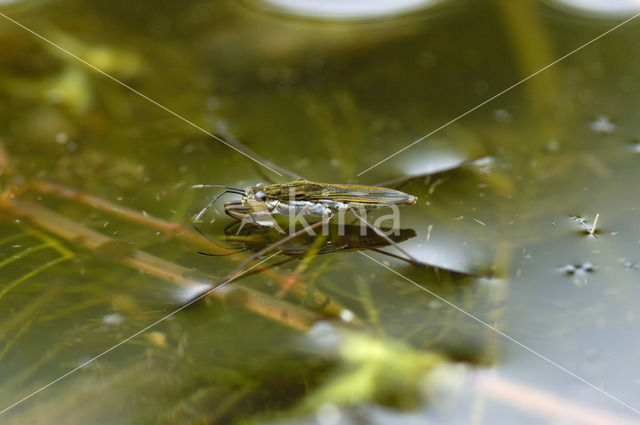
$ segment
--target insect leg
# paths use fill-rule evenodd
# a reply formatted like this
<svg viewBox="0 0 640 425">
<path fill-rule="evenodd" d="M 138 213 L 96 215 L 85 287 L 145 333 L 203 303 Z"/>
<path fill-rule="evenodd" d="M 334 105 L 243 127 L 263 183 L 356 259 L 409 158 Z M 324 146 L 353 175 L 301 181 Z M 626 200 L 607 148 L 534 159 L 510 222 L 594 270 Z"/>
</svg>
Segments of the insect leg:
<svg viewBox="0 0 640 425">
<path fill-rule="evenodd" d="M 300 254 L 292 256 L 291 256 L 285 259 L 272 264 L 267 265 L 267 266 L 256 268 L 245 274 L 248 275 L 253 274 L 257 274 L 263 272 L 268 269 L 282 265 L 290 262 L 302 257 L 305 254 Z"/>
<path fill-rule="evenodd" d="M 395 258 L 404 261 L 408 262 L 410 264 L 416 265 L 420 266 L 427 265 L 427 264 L 420 262 L 417 263 L 405 257 L 389 252 L 382 250 L 382 249 L 370 247 L 369 250 Z"/>
<path fill-rule="evenodd" d="M 303 228 L 296 232 L 287 236 L 276 242 L 275 242 L 255 253 L 232 271 L 229 273 L 228 278 L 236 277 L 234 276 L 240 272 L 250 263 L 256 259 L 261 257 L 273 250 L 286 243 L 294 239 L 311 230 L 321 226 L 332 220 L 334 216 L 330 216 L 327 220 L 323 220 L 319 221 L 308 227 Z"/>
<path fill-rule="evenodd" d="M 198 251 L 198 253 L 202 255 L 213 256 L 225 256 L 232 255 L 243 250 L 233 250 L 217 242 L 210 238 L 206 235 L 197 227 L 195 223 L 191 226 L 199 235 L 212 244 L 229 251 L 229 253 L 221 254 L 214 254 L 202 252 Z"/>
<path fill-rule="evenodd" d="M 359 220 L 363 223 L 369 228 L 373 230 L 376 234 L 382 238 L 391 245 L 393 246 L 410 260 L 415 263 L 421 264 L 421 262 L 399 246 L 396 242 L 391 239 L 382 231 L 371 224 L 363 217 L 357 214 L 354 208 L 348 207 L 349 211 Z"/>
<path fill-rule="evenodd" d="M 239 221 L 243 221 L 245 213 L 241 213 L 238 211 L 249 211 L 253 209 L 253 208 L 249 206 L 245 206 L 241 205 L 241 202 L 231 202 L 225 204 L 225 214 Z"/>
<path fill-rule="evenodd" d="M 304 228 L 294 233 L 289 235 L 278 241 L 260 250 L 252 255 L 226 275 L 219 281 L 229 281 L 234 279 L 245 270 L 250 263 L 282 245 L 300 236 L 304 233 L 311 229 L 314 229 L 320 226 L 324 225 L 333 220 L 334 216 L 333 214 L 325 219 L 317 222 L 307 228 Z M 183 305 L 187 305 L 194 300 L 200 297 L 212 289 L 210 286 L 203 291 L 191 297 L 190 299 L 183 303 Z"/>
<path fill-rule="evenodd" d="M 241 202 L 234 202 L 225 204 L 225 213 L 231 217 L 239 221 L 240 224 L 236 232 L 237 236 L 248 221 L 246 218 L 247 214 L 256 226 L 260 226 L 252 213 L 254 208 L 250 206 L 245 206 L 241 205 Z M 240 211 L 248 211 L 245 213 L 240 213 Z"/>
<path fill-rule="evenodd" d="M 195 251 L 198 255 L 214 257 L 230 256 L 248 250 L 245 248 L 240 248 L 242 249 L 235 250 L 225 254 L 217 254 L 209 253 L 202 251 Z"/>
<path fill-rule="evenodd" d="M 253 212 L 249 212 L 248 214 L 251 219 L 254 225 L 255 224 L 256 226 L 260 226 L 259 225 L 252 213 Z"/>
</svg>

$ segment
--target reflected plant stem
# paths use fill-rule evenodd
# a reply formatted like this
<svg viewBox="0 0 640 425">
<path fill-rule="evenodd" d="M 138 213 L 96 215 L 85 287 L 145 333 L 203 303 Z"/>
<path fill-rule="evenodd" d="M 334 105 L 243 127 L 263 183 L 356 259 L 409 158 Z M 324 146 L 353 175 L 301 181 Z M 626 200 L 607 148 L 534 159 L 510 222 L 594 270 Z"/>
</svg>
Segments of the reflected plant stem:
<svg viewBox="0 0 640 425">
<path fill-rule="evenodd" d="M 29 190 L 83 204 L 134 223 L 160 231 L 169 236 L 214 253 L 218 255 L 224 255 L 234 251 L 229 248 L 210 239 L 206 238 L 181 224 L 177 222 L 170 222 L 144 214 L 138 212 L 132 209 L 118 205 L 90 194 L 60 185 L 39 180 L 30 180 L 18 186 L 18 192 Z M 337 317 L 344 308 L 326 295 L 315 291 L 312 295 L 315 305 L 322 306 L 322 313 L 331 317 Z M 299 273 L 292 277 L 278 272 L 270 268 L 261 268 L 263 274 L 283 287 L 291 285 L 292 279 L 299 279 Z M 246 265 L 246 260 L 251 257 L 238 253 L 230 257 L 226 257 Z M 299 296 L 307 296 L 307 290 L 298 284 L 290 289 Z"/>
<path fill-rule="evenodd" d="M 222 281 L 234 279 L 239 275 L 243 273 L 244 271 L 252 262 L 273 251 L 283 244 L 319 227 L 326 224 L 324 219 L 308 227 L 303 228 L 296 232 L 288 235 L 284 237 L 276 243 L 270 245 L 256 252 L 250 256 L 234 269 L 226 275 Z"/>
<path fill-rule="evenodd" d="M 276 296 L 282 297 L 291 289 L 295 288 L 299 290 L 301 289 L 308 293 L 304 285 L 300 280 L 300 276 L 307 270 L 310 263 L 317 255 L 320 248 L 326 240 L 326 236 L 322 234 L 318 234 L 308 251 L 304 255 L 290 279 L 282 288 L 280 292 Z"/>
<path fill-rule="evenodd" d="M 0 176 L 5 175 L 11 175 L 14 171 L 10 161 L 10 157 L 7 152 L 6 148 L 5 148 L 3 143 L 0 140 Z"/>
<path fill-rule="evenodd" d="M 28 304 L 20 309 L 6 321 L 0 324 L 0 334 L 7 336 L 13 334 L 11 339 L 5 338 L 6 349 L 4 349 L 1 358 L 8 352 L 17 341 L 32 325 L 40 320 L 39 313 L 43 308 L 47 304 L 60 293 L 61 289 L 58 285 L 42 292 L 37 296 Z M 21 371 L 15 373 L 3 380 L 0 390 L 0 400 L 6 392 L 10 392 L 35 374 L 39 368 L 52 358 L 64 348 L 68 346 L 68 340 L 62 340 L 53 347 L 48 348 L 41 353 L 38 362 L 29 365 L 29 367 Z"/>
<path fill-rule="evenodd" d="M 48 322 L 60 318 L 65 317 L 69 317 L 71 314 L 82 311 L 87 310 L 95 306 L 104 305 L 108 304 L 112 301 L 112 297 L 103 295 L 100 296 L 100 297 L 89 299 L 83 302 L 77 303 L 72 306 L 72 307 L 60 310 L 55 313 L 51 314 L 42 315 L 39 320 L 39 322 Z"/>
<path fill-rule="evenodd" d="M 61 288 L 54 287 L 42 293 L 38 296 L 32 299 L 30 303 L 18 310 L 7 319 L 0 323 L 0 335 L 4 335 L 3 339 L 14 333 L 22 333 L 27 330 L 23 328 L 25 323 L 32 323 L 30 319 L 38 315 L 38 313 L 42 308 L 46 304 L 54 297 L 55 297 Z M 5 343 L 10 344 L 5 338 Z"/>
<path fill-rule="evenodd" d="M 504 277 L 512 262 L 513 253 L 515 248 L 512 243 L 503 240 L 497 245 L 493 262 L 494 272 L 497 278 L 492 284 L 492 289 L 489 294 L 489 302 L 491 307 L 487 315 L 488 322 L 498 329 L 503 330 L 506 324 L 506 314 L 509 284 L 509 280 Z M 500 351 L 501 340 L 494 337 L 494 335 L 487 335 L 485 355 L 487 356 L 487 362 L 493 363 L 498 359 Z"/>
<path fill-rule="evenodd" d="M 591 425 L 640 425 L 640 421 L 612 415 L 608 412 L 577 403 L 552 393 L 518 383 L 497 375 L 493 372 L 487 371 L 481 371 L 474 375 L 474 388 L 487 397 L 501 402 L 531 414 L 554 420 L 551 422 Z"/>
<path fill-rule="evenodd" d="M 386 334 L 383 326 L 382 325 L 378 311 L 375 306 L 375 299 L 372 293 L 370 285 L 369 286 L 364 279 L 360 278 L 355 280 L 355 282 L 358 293 L 362 299 L 362 305 L 366 312 L 368 320 L 374 327 L 378 335 L 385 336 Z"/>
<path fill-rule="evenodd" d="M 223 423 L 222 421 L 233 409 L 237 409 L 237 405 L 255 390 L 250 387 L 246 388 L 239 389 L 225 398 L 220 401 L 217 405 L 215 411 L 211 414 L 207 416 L 207 421 L 212 424 L 218 424 Z"/>
<path fill-rule="evenodd" d="M 497 278 L 492 284 L 492 288 L 488 295 L 488 300 L 490 308 L 486 316 L 487 321 L 500 331 L 504 330 L 506 323 L 506 313 L 509 284 L 509 282 L 505 277 L 512 261 L 514 246 L 509 241 L 502 240 L 496 247 L 493 263 L 493 273 Z M 488 334 L 484 337 L 485 341 L 481 362 L 487 364 L 495 364 L 499 361 L 502 340 L 495 338 L 495 334 Z M 478 423 L 482 422 L 481 416 L 488 410 L 487 395 L 479 390 L 473 397 L 474 414 L 477 414 L 478 418 L 474 422 Z"/>
<path fill-rule="evenodd" d="M 2 338 L 6 341 L 4 345 L 0 350 L 0 361 L 17 341 L 23 335 L 26 330 L 30 328 L 32 324 L 38 316 L 38 312 L 34 312 L 34 314 L 27 319 L 17 331 L 16 333 L 9 338 Z"/>
<path fill-rule="evenodd" d="M 236 283 L 231 286 L 224 286 L 210 295 L 231 303 L 295 329 L 305 332 L 315 321 L 320 320 L 322 316 L 305 309 L 290 304 L 249 288 L 243 287 Z M 81 247 L 94 251 L 98 251 L 107 244 L 115 242 L 115 240 L 70 220 L 46 208 L 27 201 L 5 199 L 5 208 L 19 216 L 24 217 L 43 229 Z M 140 250 L 134 249 L 126 256 L 116 259 L 121 263 L 138 270 L 143 271 L 171 283 L 185 287 L 194 287 L 211 282 L 212 278 L 202 275 L 198 276 L 191 270 L 176 264 L 171 263 Z"/>
<path fill-rule="evenodd" d="M 521 76 L 525 77 L 537 71 L 542 67 L 554 61 L 546 29 L 541 21 L 539 12 L 540 4 L 536 2 L 520 1 L 498 1 L 497 3 L 504 18 L 504 23 L 520 67 Z M 556 88 L 555 68 L 551 67 L 528 81 L 524 87 L 527 91 L 536 120 L 540 137 L 543 143 L 556 139 L 561 138 L 560 130 L 557 124 L 554 103 Z"/>
</svg>

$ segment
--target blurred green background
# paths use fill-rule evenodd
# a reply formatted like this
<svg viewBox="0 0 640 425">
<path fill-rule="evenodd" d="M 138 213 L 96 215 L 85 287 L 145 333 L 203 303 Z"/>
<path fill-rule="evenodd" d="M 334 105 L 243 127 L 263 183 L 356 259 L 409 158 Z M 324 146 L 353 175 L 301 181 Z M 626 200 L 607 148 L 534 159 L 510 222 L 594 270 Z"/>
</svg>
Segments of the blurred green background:
<svg viewBox="0 0 640 425">
<path fill-rule="evenodd" d="M 262 158 L 318 182 L 373 184 L 402 176 L 415 176 L 400 189 L 419 197 L 418 204 L 402 209 L 402 227 L 416 231 L 401 247 L 442 270 L 424 269 L 372 251 L 366 252 L 415 282 L 417 286 L 354 251 L 316 254 L 246 276 L 226 286 L 219 297 L 189 307 L 2 414 L 2 423 L 128 424 L 363 423 L 637 423 L 640 404 L 639 284 L 640 72 L 639 20 L 625 25 L 357 178 L 357 174 L 632 16 L 579 13 L 550 1 L 445 1 L 410 13 L 372 18 L 332 20 L 288 14 L 256 1 L 40 1 L 6 3 L 0 11 L 206 130 L 239 141 Z M 236 266 L 242 258 L 198 256 L 208 242 L 192 238 L 191 219 L 216 192 L 190 188 L 195 184 L 249 185 L 285 180 L 0 16 L 0 164 L 3 193 L 0 219 L 0 411 L 177 309 L 197 282 L 215 282 Z M 625 403 L 626 407 L 447 304 L 445 299 Z M 203 232 L 233 249 L 246 246 L 225 240 L 224 229 L 233 220 L 213 210 Z M 534 402 L 540 392 L 558 405 L 550 409 Z M 501 392 L 496 380 L 523 389 Z M 445 269 L 480 273 L 483 277 L 461 276 Z"/>
</svg>

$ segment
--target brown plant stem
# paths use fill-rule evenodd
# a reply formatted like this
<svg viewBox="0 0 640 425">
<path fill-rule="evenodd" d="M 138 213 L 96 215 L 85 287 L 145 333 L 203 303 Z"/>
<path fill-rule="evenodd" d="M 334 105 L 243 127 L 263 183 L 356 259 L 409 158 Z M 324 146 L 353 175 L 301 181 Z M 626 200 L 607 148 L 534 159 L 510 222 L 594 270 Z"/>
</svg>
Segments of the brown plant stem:
<svg viewBox="0 0 640 425">
<path fill-rule="evenodd" d="M 211 296 L 231 303 L 295 329 L 305 332 L 313 322 L 322 319 L 321 315 L 293 305 L 255 290 L 234 283 L 212 292 Z M 115 240 L 98 232 L 78 224 L 46 208 L 30 202 L 21 200 L 8 200 L 4 198 L 4 207 L 19 216 L 27 219 L 36 225 L 61 238 L 91 251 L 98 251 L 107 244 L 116 242 Z M 191 287 L 200 286 L 205 283 L 215 286 L 219 284 L 212 282 L 213 278 L 204 275 L 137 249 L 133 249 L 126 255 L 115 260 L 129 267 L 140 270 L 174 284 L 185 287 Z"/>
<path fill-rule="evenodd" d="M 28 190 L 80 203 L 118 217 L 162 232 L 166 235 L 219 255 L 228 254 L 232 249 L 207 238 L 178 222 L 170 222 L 138 212 L 130 208 L 121 206 L 88 193 L 57 184 L 35 179 L 31 179 L 17 186 L 17 192 Z M 315 304 L 321 306 L 322 314 L 333 317 L 337 317 L 344 308 L 326 295 L 318 291 L 314 291 L 311 295 Z M 264 268 L 262 273 L 282 287 L 289 285 L 293 281 L 299 282 L 300 278 L 299 273 L 292 276 L 278 272 L 269 268 Z M 237 253 L 235 255 L 227 257 L 244 266 L 249 258 L 256 258 L 254 256 Z M 309 296 L 304 285 L 298 284 L 290 290 L 299 296 Z"/>
</svg>

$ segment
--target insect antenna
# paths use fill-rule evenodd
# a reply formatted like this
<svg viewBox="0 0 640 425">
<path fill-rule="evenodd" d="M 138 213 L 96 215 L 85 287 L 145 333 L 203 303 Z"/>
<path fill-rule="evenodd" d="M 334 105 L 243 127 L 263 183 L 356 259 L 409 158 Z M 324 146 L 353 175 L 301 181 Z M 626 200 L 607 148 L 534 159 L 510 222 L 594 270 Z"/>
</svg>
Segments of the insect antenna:
<svg viewBox="0 0 640 425">
<path fill-rule="evenodd" d="M 234 137 L 226 132 L 223 134 L 217 134 L 216 137 L 223 140 L 226 143 L 236 148 L 241 152 L 252 158 L 257 159 L 254 163 L 259 163 L 265 167 L 269 168 L 277 174 L 281 173 L 295 179 L 301 178 L 302 177 L 293 172 L 275 164 L 270 161 L 266 160 L 259 155 L 238 139 Z M 255 167 L 259 170 L 261 168 Z"/>
<path fill-rule="evenodd" d="M 242 195 L 245 195 L 245 191 L 240 189 L 234 188 L 229 186 L 213 185 L 195 185 L 191 188 L 221 188 L 225 189 L 225 190 L 212 199 L 194 218 L 194 221 L 199 221 L 204 214 L 211 208 L 216 201 L 226 193 L 230 193 Z"/>
<path fill-rule="evenodd" d="M 242 189 L 236 188 L 230 186 L 222 185 L 203 184 L 199 184 L 197 185 L 193 185 L 192 188 L 219 188 L 226 189 L 230 191 L 235 191 L 243 194 L 246 192 Z"/>
</svg>

